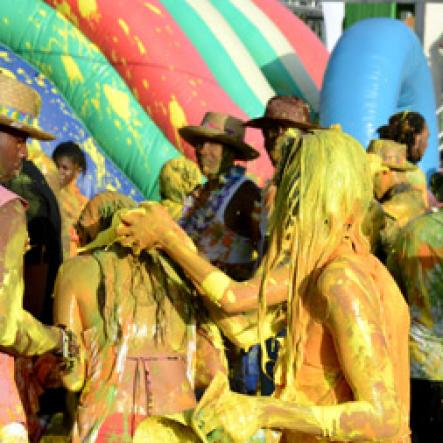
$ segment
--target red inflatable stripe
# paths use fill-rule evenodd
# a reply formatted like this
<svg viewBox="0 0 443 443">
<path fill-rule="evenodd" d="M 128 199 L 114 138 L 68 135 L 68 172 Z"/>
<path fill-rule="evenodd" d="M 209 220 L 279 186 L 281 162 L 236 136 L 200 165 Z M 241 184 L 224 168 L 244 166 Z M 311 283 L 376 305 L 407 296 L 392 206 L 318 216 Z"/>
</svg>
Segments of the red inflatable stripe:
<svg viewBox="0 0 443 443">
<path fill-rule="evenodd" d="M 107 0 L 95 0 L 95 5 L 88 10 L 82 10 L 77 0 L 46 0 L 51 6 L 55 7 L 64 14 L 93 42 L 98 46 L 129 86 L 140 103 L 157 125 L 174 145 L 189 157 L 194 158 L 194 150 L 183 142 L 177 132 L 178 128 L 186 124 L 199 124 L 205 112 L 210 111 L 225 112 L 245 120 L 249 118 L 231 100 L 217 82 L 196 50 L 160 2 L 156 0 L 135 0 L 129 3 L 125 0 L 114 0 L 111 9 Z M 256 161 L 248 163 L 248 171 L 262 179 L 268 178 L 272 172 L 272 167 L 262 147 L 263 142 L 259 131 L 248 130 L 247 140 L 263 154 Z"/>
</svg>

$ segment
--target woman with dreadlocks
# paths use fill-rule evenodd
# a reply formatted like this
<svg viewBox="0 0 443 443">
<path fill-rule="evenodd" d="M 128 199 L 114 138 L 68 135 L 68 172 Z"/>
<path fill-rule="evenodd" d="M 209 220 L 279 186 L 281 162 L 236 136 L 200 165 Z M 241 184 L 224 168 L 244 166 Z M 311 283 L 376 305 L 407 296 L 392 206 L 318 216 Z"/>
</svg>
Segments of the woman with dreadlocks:
<svg viewBox="0 0 443 443">
<path fill-rule="evenodd" d="M 405 111 L 394 114 L 390 117 L 387 125 L 382 126 L 377 129 L 381 139 L 391 140 L 407 146 L 407 159 L 411 164 L 411 169 L 406 173 L 408 181 L 413 187 L 422 192 L 424 202 L 428 207 L 428 194 L 425 175 L 416 164 L 421 160 L 428 145 L 429 134 L 430 135 L 428 126 L 424 118 L 420 113 L 411 111 Z"/>
<path fill-rule="evenodd" d="M 387 270 L 369 251 L 369 245 L 360 228 L 372 197 L 372 184 L 364 149 L 355 139 L 337 129 L 313 131 L 297 141 L 288 139 L 289 148 L 285 153 L 276 179 L 278 189 L 270 229 L 270 245 L 261 270 L 250 281 L 236 283 L 191 250 L 182 239 L 183 235 L 158 205 L 148 205 L 143 213 L 130 212 L 122 216 L 122 223 L 117 229 L 123 244 L 139 248 L 160 247 L 181 266 L 197 285 L 203 296 L 231 314 L 258 308 L 258 322 L 262 331 L 268 306 L 287 303 L 288 333 L 279 356 L 275 378 L 276 390 L 273 397 L 250 397 L 228 391 L 225 378 L 217 376 L 201 400 L 194 415 L 194 426 L 204 440 L 245 442 L 260 428 L 273 430 L 268 437 L 278 439 L 275 431 L 281 431 L 281 441 L 294 442 L 367 441 L 409 442 L 409 385 L 407 332 L 409 327 L 409 314 L 404 299 Z M 262 332 L 261 342 L 267 337 Z"/>
</svg>

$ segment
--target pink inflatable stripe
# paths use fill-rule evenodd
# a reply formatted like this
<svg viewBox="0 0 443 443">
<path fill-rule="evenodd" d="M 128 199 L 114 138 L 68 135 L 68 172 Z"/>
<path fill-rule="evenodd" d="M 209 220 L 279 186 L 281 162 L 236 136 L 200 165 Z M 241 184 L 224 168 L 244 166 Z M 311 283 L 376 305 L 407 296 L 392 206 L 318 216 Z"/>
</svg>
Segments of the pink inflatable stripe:
<svg viewBox="0 0 443 443">
<path fill-rule="evenodd" d="M 329 55 L 326 48 L 309 27 L 278 0 L 252 0 L 275 24 L 293 47 L 295 52 L 299 57 L 303 65 L 310 76 L 313 80 L 318 89 L 321 89 L 323 78 Z"/>
</svg>

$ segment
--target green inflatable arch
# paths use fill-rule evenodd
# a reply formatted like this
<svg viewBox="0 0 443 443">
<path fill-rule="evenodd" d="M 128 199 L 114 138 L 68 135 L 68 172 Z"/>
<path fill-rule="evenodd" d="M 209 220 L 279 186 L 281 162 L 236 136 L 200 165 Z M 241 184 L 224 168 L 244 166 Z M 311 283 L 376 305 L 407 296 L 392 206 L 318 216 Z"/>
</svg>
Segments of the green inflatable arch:
<svg viewBox="0 0 443 443">
<path fill-rule="evenodd" d="M 173 147 L 144 111 L 122 79 L 98 49 L 76 28 L 53 9 L 45 4 L 34 0 L 16 0 L 12 2 L 0 2 L 0 41 L 38 69 L 53 82 L 105 152 L 148 199 L 158 199 L 158 174 L 164 162 L 179 155 L 178 151 Z"/>
</svg>

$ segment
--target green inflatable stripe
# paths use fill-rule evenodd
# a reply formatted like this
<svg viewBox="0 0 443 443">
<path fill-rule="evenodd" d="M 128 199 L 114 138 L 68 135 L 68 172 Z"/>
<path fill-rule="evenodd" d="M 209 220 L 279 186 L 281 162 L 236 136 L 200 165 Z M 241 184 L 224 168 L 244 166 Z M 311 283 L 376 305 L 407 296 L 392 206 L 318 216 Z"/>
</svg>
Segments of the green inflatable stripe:
<svg viewBox="0 0 443 443">
<path fill-rule="evenodd" d="M 206 24 L 184 0 L 159 0 L 172 16 L 200 54 L 221 86 L 236 104 L 250 117 L 255 117 L 262 114 L 264 107 L 260 101 L 253 92 L 235 65 L 230 61 L 230 57 Z"/>
<path fill-rule="evenodd" d="M 280 60 L 278 55 L 269 43 L 263 36 L 259 29 L 252 20 L 252 17 L 248 18 L 228 0 L 211 0 L 212 4 L 220 13 L 231 26 L 245 46 L 260 69 L 272 87 L 278 95 L 294 95 L 304 97 L 298 86 L 288 72 L 283 64 Z"/>
<path fill-rule="evenodd" d="M 178 151 L 173 147 L 143 110 L 119 75 L 99 50 L 77 29 L 53 9 L 40 1 L 32 0 L 15 0 L 10 2 L 0 1 L 0 41 L 33 65 L 53 82 L 105 152 L 148 199 L 158 199 L 158 174 L 164 162 L 179 155 Z"/>
</svg>

